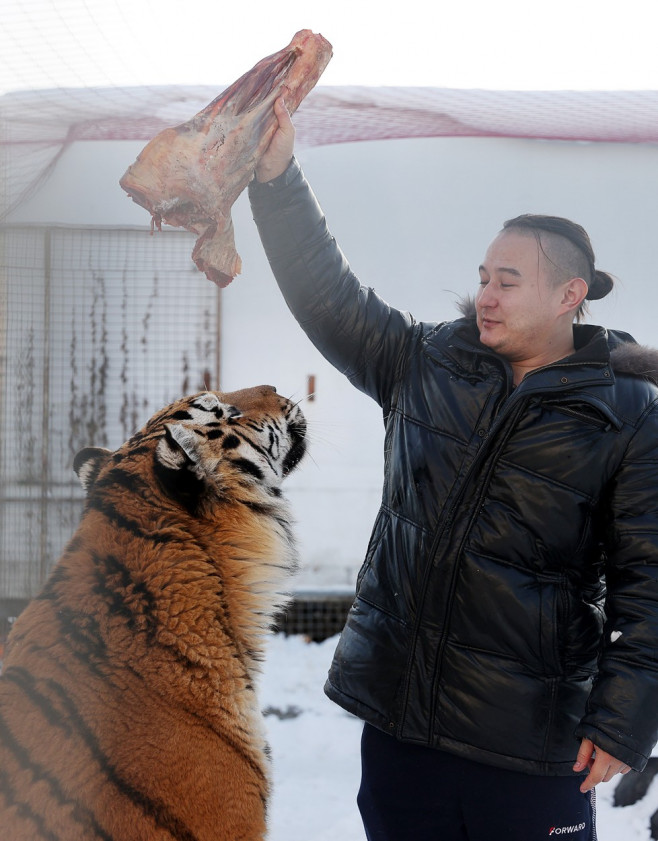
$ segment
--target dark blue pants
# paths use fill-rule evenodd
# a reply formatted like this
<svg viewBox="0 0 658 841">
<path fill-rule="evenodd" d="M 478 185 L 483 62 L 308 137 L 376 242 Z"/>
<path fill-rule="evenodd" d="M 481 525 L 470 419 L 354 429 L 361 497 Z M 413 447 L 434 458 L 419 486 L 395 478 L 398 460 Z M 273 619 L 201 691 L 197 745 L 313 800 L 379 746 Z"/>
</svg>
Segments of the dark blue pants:
<svg viewBox="0 0 658 841">
<path fill-rule="evenodd" d="M 542 841 L 556 839 L 564 841 L 596 841 L 593 793 L 583 794 L 578 790 L 584 776 L 555 777 L 535 776 L 485 765 L 425 747 L 404 743 L 366 724 L 362 735 L 362 778 L 358 802 L 368 841 Z"/>
</svg>

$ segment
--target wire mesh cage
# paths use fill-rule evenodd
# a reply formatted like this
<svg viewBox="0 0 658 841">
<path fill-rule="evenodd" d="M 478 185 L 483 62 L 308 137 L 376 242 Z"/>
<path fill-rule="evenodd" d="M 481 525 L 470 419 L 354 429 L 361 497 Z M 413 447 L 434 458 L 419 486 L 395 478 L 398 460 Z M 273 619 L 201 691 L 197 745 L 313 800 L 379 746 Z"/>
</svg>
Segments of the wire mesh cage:
<svg viewBox="0 0 658 841">
<path fill-rule="evenodd" d="M 219 290 L 210 284 L 197 284 L 194 296 L 186 294 L 186 275 L 197 272 L 190 258 L 191 235 L 173 230 L 158 238 L 157 248 L 146 230 L 7 226 L 1 232 L 0 299 L 3 303 L 0 333 L 0 601 L 34 597 L 77 524 L 82 508 L 82 493 L 72 469 L 74 455 L 84 446 L 118 447 L 158 409 L 182 395 L 217 386 L 219 310 Z"/>
</svg>

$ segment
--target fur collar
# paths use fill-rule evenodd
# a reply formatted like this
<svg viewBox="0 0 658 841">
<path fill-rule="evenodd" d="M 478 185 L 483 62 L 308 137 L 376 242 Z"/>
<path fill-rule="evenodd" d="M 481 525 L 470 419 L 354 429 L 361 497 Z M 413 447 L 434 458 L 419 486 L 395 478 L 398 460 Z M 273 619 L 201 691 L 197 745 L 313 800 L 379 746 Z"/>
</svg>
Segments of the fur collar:
<svg viewBox="0 0 658 841">
<path fill-rule="evenodd" d="M 658 349 L 632 342 L 621 342 L 612 348 L 610 356 L 611 366 L 616 373 L 638 376 L 658 385 Z"/>
<path fill-rule="evenodd" d="M 658 385 L 658 350 L 648 346 L 639 344 L 628 334 L 615 331 L 608 331 L 608 345 L 610 349 L 610 364 L 616 374 L 627 374 L 643 378 Z M 465 318 L 474 320 L 476 316 L 475 302 L 471 296 L 466 296 L 457 303 L 457 307 Z"/>
</svg>

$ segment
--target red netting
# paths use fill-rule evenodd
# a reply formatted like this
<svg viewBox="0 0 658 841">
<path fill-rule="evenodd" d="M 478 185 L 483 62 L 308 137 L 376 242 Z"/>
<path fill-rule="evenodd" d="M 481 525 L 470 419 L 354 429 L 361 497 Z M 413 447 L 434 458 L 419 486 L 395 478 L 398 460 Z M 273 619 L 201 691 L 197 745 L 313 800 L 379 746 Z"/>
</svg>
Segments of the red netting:
<svg viewBox="0 0 658 841">
<path fill-rule="evenodd" d="M 308 95 L 295 115 L 298 144 L 305 146 L 396 138 L 445 136 L 462 137 L 514 137 L 588 141 L 629 142 L 654 142 L 658 140 L 658 92 L 543 91 L 539 92 L 469 90 L 407 87 L 342 87 L 319 86 Z M 168 87 L 59 89 L 12 93 L 0 98 L 0 144 L 4 173 L 4 193 L 0 210 L 6 215 L 40 185 L 66 147 L 73 142 L 114 139 L 147 141 L 163 128 L 186 121 L 221 92 L 214 86 Z"/>
</svg>

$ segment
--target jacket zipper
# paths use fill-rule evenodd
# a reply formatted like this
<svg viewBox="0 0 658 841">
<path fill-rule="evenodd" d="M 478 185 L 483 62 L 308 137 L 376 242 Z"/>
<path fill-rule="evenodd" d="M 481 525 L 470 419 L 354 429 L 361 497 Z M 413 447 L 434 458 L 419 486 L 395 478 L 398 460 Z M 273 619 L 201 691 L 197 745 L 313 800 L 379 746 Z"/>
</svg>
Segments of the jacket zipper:
<svg viewBox="0 0 658 841">
<path fill-rule="evenodd" d="M 498 444 L 497 452 L 491 462 L 472 506 L 470 517 L 462 535 L 455 557 L 449 585 L 446 616 L 438 643 L 431 690 L 431 700 L 429 726 L 429 741 L 433 741 L 435 725 L 435 715 L 438 695 L 437 686 L 442 670 L 444 650 L 450 628 L 457 578 L 461 565 L 460 561 L 464 545 L 469 535 L 489 486 L 492 475 L 496 467 L 499 455 L 515 428 L 516 422 L 524 409 L 525 399 L 520 399 L 513 414 L 508 414 L 509 426 L 507 433 Z M 487 440 L 483 445 L 482 450 L 474 460 L 471 468 L 482 462 L 489 448 L 488 442 L 495 434 L 496 429 L 492 428 Z M 456 503 L 451 510 L 453 520 L 456 507 Z M 494 423 L 494 427 L 501 425 Z M 439 549 L 437 544 L 435 552 Z"/>
<path fill-rule="evenodd" d="M 508 417 L 510 413 L 510 407 L 518 401 L 523 401 L 523 396 L 519 399 L 514 391 L 507 400 L 503 410 L 497 414 L 493 424 L 480 450 L 475 456 L 462 482 L 461 486 L 446 515 L 442 527 L 433 540 L 428 556 L 429 561 L 423 578 L 421 596 L 414 627 L 412 649 L 409 655 L 404 695 L 404 703 L 399 723 L 398 730 L 402 727 L 406 714 L 409 698 L 410 683 L 420 624 L 423 616 L 429 581 L 432 571 L 435 557 L 439 547 L 445 535 L 451 530 L 455 514 L 470 484 L 470 478 L 481 462 L 488 449 L 488 442 L 492 435 L 503 422 L 503 418 Z M 456 577 L 459 565 L 455 563 L 452 574 L 448 593 L 450 605 L 454 591 Z M 439 642 L 437 660 L 443 649 L 446 624 Z M 430 734 L 434 724 L 430 723 Z M 391 722 L 389 728 L 393 727 L 395 723 Z M 520 409 L 524 403 L 519 402 Z M 469 521 L 468 533 L 471 524 Z"/>
<path fill-rule="evenodd" d="M 412 648 L 408 659 L 407 676 L 405 683 L 403 707 L 397 729 L 399 734 L 403 726 L 409 702 L 410 685 L 420 625 L 422 620 L 429 582 L 436 554 L 445 535 L 452 527 L 456 512 L 468 488 L 471 477 L 488 453 L 490 442 L 495 436 L 499 428 L 507 421 L 511 421 L 508 435 L 504 438 L 505 442 L 514 430 L 516 421 L 530 398 L 536 393 L 531 390 L 525 391 L 520 385 L 505 400 L 496 414 L 490 429 L 480 451 L 476 454 L 465 476 L 460 489 L 447 514 L 442 527 L 434 539 L 428 556 L 430 560 L 423 579 L 421 597 L 413 632 Z M 448 590 L 448 612 L 438 644 L 432 686 L 429 728 L 429 739 L 431 744 L 434 733 L 434 722 L 437 696 L 436 685 L 441 669 L 457 577 L 460 566 L 458 559 L 465 541 L 479 510 L 482 498 L 488 486 L 491 473 L 497 462 L 495 458 L 482 489 L 479 494 L 457 552 Z M 582 368 L 585 363 L 581 362 L 561 363 L 561 368 Z M 552 367 L 554 363 L 531 371 L 526 377 L 529 378 Z M 578 387 L 586 386 L 589 382 L 582 381 L 572 384 Z M 509 383 L 509 367 L 505 365 L 507 384 Z M 562 382 L 562 387 L 554 390 L 566 391 L 564 387 L 568 383 Z M 393 729 L 396 723 L 390 722 L 389 729 Z"/>
</svg>

